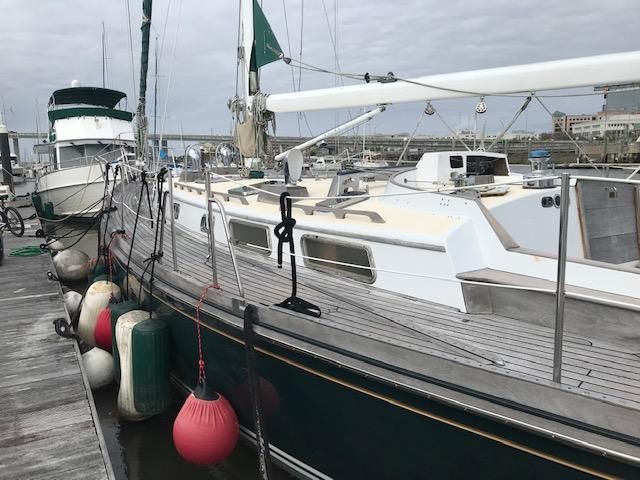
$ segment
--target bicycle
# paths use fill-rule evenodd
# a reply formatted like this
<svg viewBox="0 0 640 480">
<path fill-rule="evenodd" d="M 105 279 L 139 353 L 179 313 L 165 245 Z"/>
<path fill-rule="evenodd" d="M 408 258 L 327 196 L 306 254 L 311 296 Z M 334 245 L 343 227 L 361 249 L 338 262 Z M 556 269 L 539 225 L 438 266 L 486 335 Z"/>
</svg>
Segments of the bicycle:
<svg viewBox="0 0 640 480">
<path fill-rule="evenodd" d="M 8 195 L 0 195 L 0 230 L 4 231 L 8 229 L 14 236 L 21 237 L 25 232 L 24 222 L 19 212 L 16 208 L 9 206 L 5 206 L 5 202 L 8 198 Z"/>
</svg>

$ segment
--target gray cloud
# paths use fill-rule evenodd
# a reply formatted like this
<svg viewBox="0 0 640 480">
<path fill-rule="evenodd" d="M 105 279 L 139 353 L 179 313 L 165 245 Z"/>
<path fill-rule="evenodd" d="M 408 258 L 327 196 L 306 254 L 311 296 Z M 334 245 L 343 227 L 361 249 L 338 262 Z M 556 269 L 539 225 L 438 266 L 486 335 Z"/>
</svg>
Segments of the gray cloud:
<svg viewBox="0 0 640 480">
<path fill-rule="evenodd" d="M 578 2 L 543 0 L 495 0 L 484 2 L 464 0 L 401 0 L 390 2 L 363 2 L 359 0 L 324 0 L 332 29 L 337 4 L 339 62 L 344 72 L 391 72 L 404 77 L 633 50 L 640 10 L 637 0 L 585 0 Z M 23 131 L 35 129 L 35 98 L 39 100 L 41 125 L 45 125 L 45 104 L 52 90 L 67 86 L 71 79 L 80 79 L 84 85 L 102 85 L 101 46 L 101 21 L 106 24 L 109 60 L 109 86 L 130 93 L 129 108 L 135 108 L 135 98 L 131 97 L 131 77 L 125 0 L 102 2 L 86 0 L 47 1 L 37 0 L 3 0 L 3 25 L 0 31 L 0 94 L 3 98 L 9 128 Z M 163 113 L 168 83 L 171 77 L 165 131 L 228 133 L 231 124 L 225 102 L 234 93 L 237 15 L 237 2 L 199 2 L 183 0 L 173 71 L 170 75 L 180 0 L 155 0 L 152 36 L 165 37 L 160 60 L 159 112 Z M 335 61 L 322 0 L 304 1 L 303 61 L 332 69 Z M 422 105 L 396 105 L 372 122 L 369 131 L 390 132 L 412 131 Z M 280 62 L 263 68 L 262 90 L 275 93 L 292 90 L 291 68 Z M 484 117 L 489 133 L 508 121 L 522 100 L 489 98 L 489 111 Z M 469 123 L 477 98 L 437 103 L 436 107 L 454 125 Z M 288 48 L 282 0 L 264 0 L 263 7 L 284 49 Z M 285 0 L 293 58 L 298 55 L 300 39 L 301 0 Z M 547 100 L 550 108 L 574 112 L 598 110 L 603 99 L 598 97 Z M 513 128 L 548 129 L 551 122 L 539 106 L 532 106 Z M 136 88 L 139 68 L 141 1 L 131 0 Z M 314 134 L 332 126 L 337 119 L 346 119 L 346 112 L 320 112 L 307 115 Z M 330 87 L 337 81 L 333 76 L 303 72 L 303 88 Z M 287 114 L 278 118 L 279 133 L 297 134 L 296 115 Z M 432 118 L 424 121 L 419 133 L 444 133 L 444 127 Z M 149 77 L 149 112 L 152 107 L 153 65 Z M 170 3 L 168 22 L 165 28 L 165 16 Z"/>
</svg>

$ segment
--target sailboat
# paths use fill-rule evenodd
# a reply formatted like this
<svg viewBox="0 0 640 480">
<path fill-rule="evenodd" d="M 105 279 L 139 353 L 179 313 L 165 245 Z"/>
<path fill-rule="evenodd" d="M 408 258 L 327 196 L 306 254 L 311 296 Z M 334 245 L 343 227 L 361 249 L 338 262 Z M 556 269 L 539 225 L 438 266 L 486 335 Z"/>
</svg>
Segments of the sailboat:
<svg viewBox="0 0 640 480">
<path fill-rule="evenodd" d="M 116 90 L 98 87 L 82 87 L 78 81 L 73 81 L 71 87 L 53 91 L 48 103 L 49 132 L 48 143 L 34 146 L 37 153 L 49 153 L 49 163 L 44 171 L 39 173 L 36 179 L 35 191 L 39 196 L 43 206 L 49 202 L 56 217 L 93 218 L 101 209 L 104 195 L 106 164 L 115 163 L 124 155 L 132 154 L 135 144 L 132 124 L 133 114 L 117 106 L 126 101 L 126 94 Z"/>
<path fill-rule="evenodd" d="M 284 179 L 236 179 L 205 171 L 198 182 L 169 178 L 167 222 L 149 222 L 152 212 L 139 196 L 140 186 L 132 182 L 115 191 L 120 210 L 111 225 L 129 234 L 135 227 L 136 239 L 120 234 L 112 244 L 114 258 L 131 285 L 135 278 L 141 287 L 126 290 L 169 320 L 172 337 L 172 370 L 176 383 L 189 392 L 197 384 L 198 344 L 194 323 L 200 322 L 207 381 L 228 398 L 239 416 L 243 436 L 257 443 L 267 434 L 271 458 L 299 478 L 635 478 L 640 468 L 640 356 L 640 279 L 638 239 L 638 181 L 558 176 L 550 170 L 546 153 L 533 156 L 534 172 L 524 176 L 512 172 L 505 154 L 475 151 L 426 153 L 415 166 L 384 171 L 345 170 L 328 179 L 303 180 L 301 152 L 295 148 L 283 155 Z M 265 126 L 277 113 L 374 105 L 378 115 L 388 104 L 507 93 L 531 95 L 542 90 L 628 83 L 640 80 L 640 51 L 424 77 L 405 81 L 391 79 L 335 88 L 269 95 L 260 92 L 258 69 L 273 61 L 286 60 L 257 1 L 241 1 L 239 61 L 244 92 L 230 101 L 245 162 L 259 162 L 264 152 Z M 254 335 L 259 403 L 252 400 L 245 354 Z M 149 259 L 158 260 L 151 280 L 147 269 Z"/>
</svg>

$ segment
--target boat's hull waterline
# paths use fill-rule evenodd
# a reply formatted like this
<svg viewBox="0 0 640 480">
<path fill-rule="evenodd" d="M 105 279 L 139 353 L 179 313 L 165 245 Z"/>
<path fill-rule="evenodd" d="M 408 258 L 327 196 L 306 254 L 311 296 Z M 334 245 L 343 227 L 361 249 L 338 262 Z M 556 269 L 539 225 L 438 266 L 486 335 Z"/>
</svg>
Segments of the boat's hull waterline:
<svg viewBox="0 0 640 480">
<path fill-rule="evenodd" d="M 310 352 L 258 335 L 257 356 L 263 413 L 275 459 L 301 478 L 490 478 L 630 478 L 637 474 L 635 467 L 543 436 L 537 435 L 467 410 L 457 408 L 401 386 L 391 384 L 370 374 L 376 369 L 361 371 L 339 364 L 340 354 L 334 354 L 331 361 L 323 358 L 319 350 Z M 247 381 L 243 335 L 240 325 L 228 322 L 229 313 L 207 305 L 200 312 L 207 379 L 231 401 L 245 430 L 252 431 L 251 403 Z M 194 306 L 199 300 L 182 285 L 170 285 L 162 274 L 154 282 L 154 310 L 169 320 L 172 342 L 172 372 L 181 385 L 193 389 L 197 376 L 197 342 Z M 130 273 L 140 280 L 141 268 L 133 262 Z M 115 251 L 121 266 L 126 263 L 126 253 Z M 145 276 L 143 287 L 148 296 L 148 284 Z"/>
</svg>

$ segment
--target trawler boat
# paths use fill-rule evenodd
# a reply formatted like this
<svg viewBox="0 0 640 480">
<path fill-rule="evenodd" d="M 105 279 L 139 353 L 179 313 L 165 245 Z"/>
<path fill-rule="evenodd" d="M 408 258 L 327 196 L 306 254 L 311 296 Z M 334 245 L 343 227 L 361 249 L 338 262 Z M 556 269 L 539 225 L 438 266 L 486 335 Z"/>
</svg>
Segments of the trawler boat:
<svg viewBox="0 0 640 480">
<path fill-rule="evenodd" d="M 48 105 L 49 133 L 49 143 L 35 146 L 39 153 L 48 152 L 50 160 L 46 169 L 37 175 L 36 190 L 43 204 L 51 201 L 54 215 L 61 217 L 92 217 L 102 208 L 101 201 L 104 195 L 104 178 L 105 164 L 112 163 L 133 150 L 135 143 L 132 125 L 133 114 L 118 107 L 126 101 L 126 94 L 119 91 L 96 87 L 81 87 L 78 82 L 74 82 L 71 87 L 55 91 L 50 97 Z"/>
<path fill-rule="evenodd" d="M 126 293 L 168 320 L 172 337 L 172 370 L 176 383 L 189 392 L 198 384 L 199 350 L 209 384 L 231 401 L 245 437 L 272 452 L 270 457 L 300 478 L 564 478 L 638 478 L 640 470 L 640 298 L 638 181 L 558 176 L 550 169 L 546 152 L 532 154 L 533 172 L 523 176 L 512 173 L 506 155 L 488 152 L 460 151 L 425 153 L 415 167 L 374 170 L 343 169 L 328 179 L 303 179 L 301 147 L 283 154 L 283 179 L 237 179 L 206 170 L 198 179 L 167 179 L 169 209 L 151 206 L 140 197 L 140 176 L 114 193 L 121 210 L 110 227 L 137 236 L 117 235 L 110 248 L 126 279 Z M 640 80 L 640 52 L 601 56 L 424 77 L 401 83 L 386 77 L 359 85 L 265 96 L 259 90 L 257 69 L 272 61 L 286 60 L 256 1 L 241 1 L 239 62 L 245 98 L 232 100 L 234 118 L 249 132 L 262 130 L 275 113 L 435 100 L 465 96 L 538 92 L 542 90 L 631 83 Z M 260 141 L 250 137 L 244 149 L 252 159 L 261 156 Z M 258 378 L 252 377 L 246 352 L 255 354 Z M 167 222 L 151 221 L 154 212 L 167 212 Z"/>
</svg>

